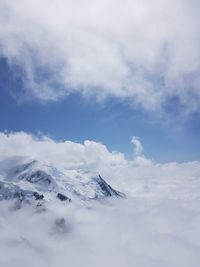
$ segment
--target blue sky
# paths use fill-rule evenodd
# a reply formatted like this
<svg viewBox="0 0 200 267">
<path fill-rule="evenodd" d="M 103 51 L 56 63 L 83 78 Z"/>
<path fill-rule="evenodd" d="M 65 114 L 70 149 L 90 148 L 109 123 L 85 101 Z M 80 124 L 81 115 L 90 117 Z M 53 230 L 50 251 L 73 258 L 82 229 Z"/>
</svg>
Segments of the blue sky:
<svg viewBox="0 0 200 267">
<path fill-rule="evenodd" d="M 70 140 L 78 142 L 88 139 L 104 143 L 109 149 L 121 151 L 131 158 L 133 154 L 133 148 L 130 143 L 132 136 L 140 136 L 144 149 L 144 155 L 158 162 L 199 160 L 200 108 L 200 48 L 200 29 L 198 23 L 200 6 L 198 1 L 157 1 L 155 5 L 145 1 L 125 1 L 119 0 L 116 5 L 115 0 L 79 1 L 59 1 L 59 6 L 55 0 L 49 5 L 48 0 L 43 0 L 38 6 L 33 0 L 24 1 L 20 5 L 10 0 L 0 2 L 0 131 L 24 131 L 29 133 L 49 135 L 56 140 Z"/>
<path fill-rule="evenodd" d="M 133 148 L 130 142 L 132 136 L 135 135 L 140 137 L 145 148 L 144 153 L 146 156 L 159 162 L 200 160 L 200 141 L 199 137 L 200 131 L 200 123 L 198 114 L 193 115 L 183 122 L 180 119 L 178 125 L 171 113 L 170 117 L 156 118 L 154 112 L 153 114 L 136 109 L 127 104 L 114 98 L 99 103 L 92 97 L 85 99 L 79 93 L 73 94 L 59 101 L 44 103 L 38 102 L 35 98 L 26 100 L 19 97 L 13 96 L 13 92 L 23 90 L 23 85 L 19 78 L 16 80 L 16 71 L 11 70 L 5 60 L 1 60 L 0 88 L 1 92 L 0 103 L 0 131 L 23 131 L 31 133 L 48 135 L 56 140 L 69 140 L 78 142 L 82 142 L 87 139 L 104 143 L 110 150 L 117 150 L 124 153 L 131 159 L 133 152 Z"/>
</svg>

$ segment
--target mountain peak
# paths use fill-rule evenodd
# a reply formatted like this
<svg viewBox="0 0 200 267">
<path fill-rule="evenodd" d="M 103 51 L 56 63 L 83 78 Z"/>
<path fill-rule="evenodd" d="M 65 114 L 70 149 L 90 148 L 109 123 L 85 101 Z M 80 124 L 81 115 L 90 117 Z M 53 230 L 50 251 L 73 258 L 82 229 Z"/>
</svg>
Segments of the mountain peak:
<svg viewBox="0 0 200 267">
<path fill-rule="evenodd" d="M 44 163 L 36 159 L 14 166 L 6 171 L 1 182 L 1 188 L 8 188 L 6 195 L 10 196 L 10 198 L 20 194 L 25 198 L 28 196 L 34 197 L 35 200 L 46 201 L 56 200 L 64 202 L 90 200 L 94 199 L 98 200 L 110 197 L 123 197 L 124 195 L 111 187 L 101 176 L 88 171 L 60 169 L 55 167 L 50 164 Z M 0 190 L 0 199 L 5 198 L 5 191 L 6 190 Z M 9 190 L 13 189 L 15 193 L 9 194 Z"/>
</svg>

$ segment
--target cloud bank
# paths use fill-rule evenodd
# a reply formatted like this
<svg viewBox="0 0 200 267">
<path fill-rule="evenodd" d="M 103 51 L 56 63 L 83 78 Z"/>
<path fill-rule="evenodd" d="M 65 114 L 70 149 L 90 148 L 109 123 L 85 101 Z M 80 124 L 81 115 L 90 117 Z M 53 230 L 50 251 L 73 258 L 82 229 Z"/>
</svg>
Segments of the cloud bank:
<svg viewBox="0 0 200 267">
<path fill-rule="evenodd" d="M 5 203 L 0 203 L 1 218 L 0 219 L 0 246 L 1 252 L 0 265 L 6 267 L 11 267 L 15 265 L 23 267 L 29 266 L 56 267 L 69 266 L 76 267 L 82 267 L 92 266 L 99 267 L 103 266 L 130 267 L 134 265 L 143 267 L 178 266 L 188 267 L 189 266 L 194 267 L 198 266 L 200 262 L 199 257 L 199 227 L 200 219 L 198 215 L 199 211 L 199 205 L 195 205 L 195 201 L 171 201 L 167 199 L 164 201 L 157 201 L 153 198 L 147 200 L 140 198 L 141 199 L 114 203 L 111 205 L 95 206 L 91 209 L 76 208 L 68 206 L 63 207 L 55 206 L 49 207 L 49 210 L 44 213 L 39 213 L 27 207 L 16 212 L 9 210 Z M 65 218 L 68 226 L 68 231 L 60 232 L 55 227 L 55 220 L 61 216 Z M 192 213 L 194 215 L 191 220 Z"/>
<path fill-rule="evenodd" d="M 51 163 L 60 168 L 75 169 L 79 168 L 92 171 L 100 172 L 105 179 L 116 188 L 126 193 L 127 199 L 117 199 L 102 203 L 91 203 L 89 208 L 77 204 L 61 205 L 57 203 L 46 203 L 46 212 L 39 212 L 35 208 L 24 206 L 21 210 L 13 211 L 11 202 L 0 202 L 0 266 L 11 267 L 15 265 L 23 267 L 27 266 L 60 267 L 68 265 L 73 267 L 90 266 L 100 267 L 104 266 L 129 267 L 135 266 L 148 267 L 172 266 L 195 267 L 200 265 L 199 251 L 200 245 L 199 217 L 200 209 L 199 205 L 200 167 L 200 162 L 192 162 L 178 163 L 174 162 L 163 164 L 156 163 L 146 158 L 142 153 L 142 144 L 138 137 L 133 137 L 132 142 L 135 146 L 135 155 L 132 160 L 128 160 L 122 153 L 109 151 L 104 144 L 86 140 L 83 144 L 67 141 L 55 141 L 45 136 L 38 137 L 22 132 L 17 133 L 0 133 L 0 170 L 28 157 L 35 158 Z M 65 221 L 65 226 L 60 228 L 56 222 L 61 219 Z"/>
<path fill-rule="evenodd" d="M 186 181 L 193 179 L 196 181 L 200 176 L 200 162 L 197 161 L 181 163 L 174 162 L 162 164 L 155 162 L 145 157 L 142 153 L 142 145 L 139 137 L 133 137 L 132 142 L 134 141 L 135 145 L 135 154 L 131 160 L 126 159 L 126 157 L 123 153 L 116 151 L 109 151 L 105 145 L 97 142 L 87 140 L 82 144 L 69 141 L 57 141 L 45 136 L 38 137 L 24 132 L 19 132 L 15 133 L 0 133 L 0 166 L 6 166 L 7 158 L 10 167 L 12 157 L 14 165 L 17 161 L 29 158 L 34 159 L 38 159 L 56 166 L 59 168 L 74 169 L 80 169 L 99 173 L 113 186 L 130 196 L 136 194 L 144 193 L 148 196 L 148 188 L 151 188 L 150 193 L 154 193 L 160 196 L 169 194 L 173 197 L 175 196 L 184 197 L 187 192 Z M 167 191 L 165 185 L 169 185 Z M 160 181 L 163 186 L 160 186 Z"/>
<path fill-rule="evenodd" d="M 116 0 L 94 0 L 78 1 L 64 0 L 52 1 L 42 0 L 39 4 L 32 0 L 13 1 L 9 0 L 0 0 L 0 55 L 5 58 L 14 69 L 20 71 L 24 84 L 24 93 L 28 96 L 33 96 L 42 101 L 57 100 L 64 97 L 73 92 L 78 92 L 87 97 L 93 95 L 100 101 L 109 97 L 115 97 L 149 111 L 169 109 L 171 101 L 175 101 L 178 110 L 187 114 L 198 111 L 200 106 L 200 80 L 199 76 L 200 68 L 200 38 L 199 17 L 200 5 L 198 0 L 181 0 L 171 1 L 157 0 L 152 3 L 146 0 Z"/>
</svg>

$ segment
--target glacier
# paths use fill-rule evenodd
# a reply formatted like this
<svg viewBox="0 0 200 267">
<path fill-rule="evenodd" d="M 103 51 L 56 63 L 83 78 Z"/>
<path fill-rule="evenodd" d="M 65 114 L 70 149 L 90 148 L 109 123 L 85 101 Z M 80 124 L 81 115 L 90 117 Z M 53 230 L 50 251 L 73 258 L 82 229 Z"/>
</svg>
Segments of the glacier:
<svg viewBox="0 0 200 267">
<path fill-rule="evenodd" d="M 108 197 L 124 197 L 124 194 L 114 189 L 98 174 L 81 170 L 71 170 L 63 169 L 61 170 L 49 164 L 36 160 L 32 160 L 22 164 L 16 165 L 10 168 L 7 168 L 1 171 L 0 190 L 0 200 L 5 199 L 10 200 L 15 199 L 19 202 L 23 202 L 40 205 L 45 202 L 53 201 L 72 202 L 70 201 L 81 202 L 92 200 L 101 200 Z"/>
</svg>

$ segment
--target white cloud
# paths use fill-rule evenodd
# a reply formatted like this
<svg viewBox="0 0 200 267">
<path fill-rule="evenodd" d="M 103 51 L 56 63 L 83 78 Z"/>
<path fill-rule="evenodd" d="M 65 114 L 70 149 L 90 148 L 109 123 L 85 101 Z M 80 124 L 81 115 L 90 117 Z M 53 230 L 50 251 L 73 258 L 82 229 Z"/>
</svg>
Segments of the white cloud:
<svg viewBox="0 0 200 267">
<path fill-rule="evenodd" d="M 192 162 L 178 163 L 174 162 L 162 164 L 157 163 L 147 158 L 142 153 L 142 145 L 138 137 L 134 137 L 132 140 L 137 144 L 136 155 L 132 160 L 128 160 L 124 154 L 116 151 L 109 151 L 105 145 L 94 141 L 84 141 L 83 144 L 69 141 L 57 141 L 45 136 L 38 137 L 24 132 L 19 132 L 15 133 L 0 133 L 0 162 L 2 162 L 0 166 L 6 166 L 6 161 L 8 158 L 8 164 L 11 165 L 11 157 L 14 165 L 17 161 L 29 158 L 38 159 L 42 161 L 48 162 L 60 168 L 75 169 L 79 168 L 100 173 L 104 178 L 114 186 L 129 195 L 143 192 L 144 188 L 151 187 L 151 191 L 160 195 L 164 195 L 169 193 L 173 195 L 177 194 L 181 197 L 187 191 L 185 187 L 187 180 L 196 179 L 200 176 L 200 162 L 196 161 Z M 170 192 L 164 187 L 157 186 L 160 181 L 165 184 L 167 183 L 171 184 L 173 188 Z M 181 184 L 183 181 L 183 187 Z"/>
<path fill-rule="evenodd" d="M 141 195 L 137 198 L 112 202 L 112 205 L 97 205 L 93 204 L 91 208 L 75 207 L 71 204 L 67 206 L 59 206 L 55 204 L 48 206 L 46 212 L 37 212 L 33 209 L 26 207 L 20 210 L 16 211 L 11 210 L 4 201 L 0 203 L 0 210 L 1 214 L 0 221 L 0 248 L 1 252 L 0 265 L 6 267 L 13 267 L 13 265 L 24 267 L 28 266 L 61 267 L 66 264 L 72 267 L 84 267 L 91 266 L 100 267 L 104 266 L 129 267 L 133 266 L 133 261 L 136 266 L 146 267 L 147 266 L 151 267 L 170 266 L 195 267 L 199 265 L 199 248 L 200 244 L 199 239 L 200 232 L 199 227 L 200 220 L 199 215 L 200 209 L 198 203 L 198 198 L 188 201 L 189 200 L 171 199 L 167 198 L 160 200 L 156 199 L 154 195 L 147 198 Z M 68 231 L 60 231 L 55 226 L 55 221 L 59 218 L 64 218 L 67 225 Z"/>
<path fill-rule="evenodd" d="M 113 96 L 140 106 L 147 110 L 163 110 L 167 104 L 170 98 L 177 98 L 182 112 L 188 113 L 198 111 L 200 106 L 200 80 L 199 76 L 200 66 L 200 41 L 199 14 L 200 6 L 199 1 L 180 0 L 172 1 L 157 0 L 153 3 L 146 0 L 114 0 L 96 0 L 76 1 L 66 0 L 52 1 L 42 0 L 39 4 L 32 0 L 13 1 L 9 0 L 0 0 L 0 38 L 1 56 L 5 57 L 12 66 L 16 65 L 22 69 L 23 77 L 27 94 L 32 94 L 42 100 L 55 100 L 63 97 L 73 92 L 81 92 L 84 96 L 93 95 L 100 100 L 110 96 Z"/>
<path fill-rule="evenodd" d="M 194 162 L 178 163 L 174 162 L 163 164 L 154 163 L 144 164 L 136 158 L 142 157 L 141 150 L 142 145 L 137 137 L 133 139 L 139 147 L 137 157 L 130 161 L 126 160 L 124 155 L 118 152 L 110 152 L 105 145 L 87 140 L 83 144 L 66 141 L 57 142 L 47 137 L 38 137 L 22 132 L 20 133 L 0 133 L 0 169 L 6 165 L 6 159 L 13 158 L 13 163 L 21 157 L 33 157 L 50 162 L 62 168 L 82 168 L 100 171 L 103 177 L 114 186 L 127 194 L 127 198 L 122 200 L 117 199 L 103 204 L 91 202 L 90 209 L 71 204 L 62 206 L 55 203 L 46 204 L 46 212 L 38 212 L 34 209 L 26 206 L 17 211 L 13 211 L 9 202 L 0 202 L 0 249 L 1 253 L 0 266 L 11 267 L 15 265 L 23 267 L 27 266 L 60 267 L 67 264 L 72 267 L 101 266 L 132 267 L 134 262 L 135 266 L 147 267 L 173 266 L 192 267 L 199 266 L 200 232 L 199 228 L 200 218 L 199 196 L 200 176 L 200 162 Z M 64 217 L 67 231 L 56 228 L 55 221 Z"/>
<path fill-rule="evenodd" d="M 60 167 L 73 168 L 78 168 L 95 169 L 97 172 L 101 166 L 112 166 L 124 164 L 126 163 L 126 161 L 123 154 L 118 152 L 109 152 L 105 145 L 92 141 L 85 140 L 83 144 L 69 141 L 59 141 L 57 142 L 45 136 L 38 137 L 22 132 L 6 134 L 8 133 L 0 133 L 0 160 L 4 160 L 11 157 L 29 157 L 39 159 L 43 161 L 47 161 L 51 163 Z"/>
<path fill-rule="evenodd" d="M 143 151 L 143 148 L 139 137 L 135 136 L 133 136 L 131 140 L 131 143 L 135 146 L 135 150 L 134 153 L 135 151 L 135 156 L 141 156 Z"/>
<path fill-rule="evenodd" d="M 152 161 L 151 160 L 146 158 L 143 154 L 142 151 L 143 153 L 143 147 L 139 137 L 135 136 L 133 136 L 131 140 L 131 142 L 134 146 L 134 159 L 133 163 L 136 165 L 143 165 L 141 166 L 148 165 L 152 165 Z"/>
</svg>

